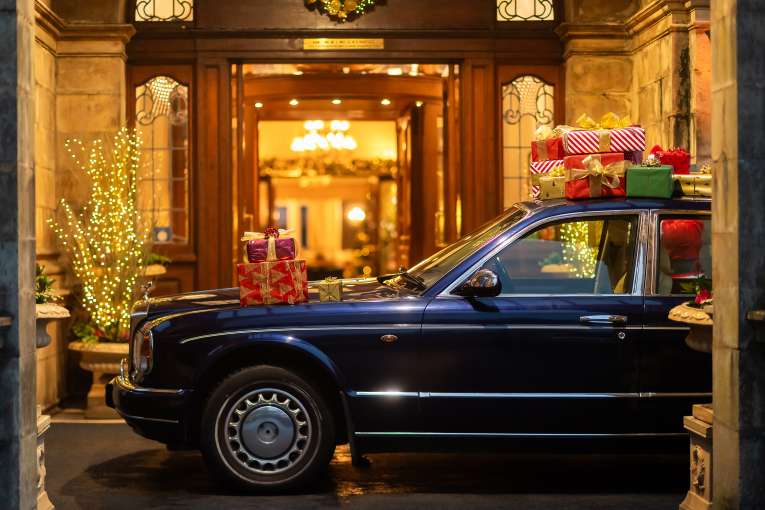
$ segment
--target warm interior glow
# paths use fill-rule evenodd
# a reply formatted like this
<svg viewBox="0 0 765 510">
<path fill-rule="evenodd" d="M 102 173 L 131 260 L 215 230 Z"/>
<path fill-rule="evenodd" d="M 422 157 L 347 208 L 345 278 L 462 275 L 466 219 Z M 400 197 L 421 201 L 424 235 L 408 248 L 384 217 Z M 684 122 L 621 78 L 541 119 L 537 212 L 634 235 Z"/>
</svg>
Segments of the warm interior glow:
<svg viewBox="0 0 765 510">
<path fill-rule="evenodd" d="M 289 102 L 290 106 L 292 106 L 294 107 L 299 105 L 299 101 L 298 100 L 293 98 Z"/>
<path fill-rule="evenodd" d="M 395 159 L 396 151 L 396 128 L 395 121 L 352 121 L 346 130 L 333 129 L 332 131 L 348 134 L 352 133 L 356 145 L 356 149 L 341 151 L 354 159 L 366 160 L 383 159 Z M 317 124 L 312 124 L 310 129 L 306 126 L 304 121 L 294 120 L 282 120 L 278 121 L 262 121 L 258 122 L 259 138 L 259 155 L 261 159 L 275 158 L 280 159 L 286 159 L 295 158 L 298 151 L 293 150 L 291 146 L 296 138 L 302 138 L 312 130 L 319 133 L 328 128 L 332 128 L 332 123 L 323 121 L 308 121 Z M 341 124 L 334 127 L 345 127 Z"/>
<path fill-rule="evenodd" d="M 360 206 L 355 206 L 349 210 L 347 214 L 347 219 L 352 222 L 363 222 L 366 218 L 366 213 Z"/>
</svg>

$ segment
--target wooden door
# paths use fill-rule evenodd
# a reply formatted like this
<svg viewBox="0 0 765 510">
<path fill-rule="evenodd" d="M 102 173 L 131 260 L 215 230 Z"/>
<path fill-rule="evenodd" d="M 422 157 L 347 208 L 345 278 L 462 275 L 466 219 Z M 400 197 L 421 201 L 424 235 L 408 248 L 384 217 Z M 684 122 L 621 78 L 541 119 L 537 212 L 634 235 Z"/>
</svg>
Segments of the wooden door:
<svg viewBox="0 0 765 510">
<path fill-rule="evenodd" d="M 399 266 L 408 267 L 410 262 L 411 232 L 411 174 L 412 152 L 412 134 L 411 130 L 412 118 L 412 113 L 410 108 L 397 120 L 396 130 L 397 134 L 397 162 L 398 172 L 396 176 L 397 190 L 397 222 L 398 244 L 397 249 Z"/>
</svg>

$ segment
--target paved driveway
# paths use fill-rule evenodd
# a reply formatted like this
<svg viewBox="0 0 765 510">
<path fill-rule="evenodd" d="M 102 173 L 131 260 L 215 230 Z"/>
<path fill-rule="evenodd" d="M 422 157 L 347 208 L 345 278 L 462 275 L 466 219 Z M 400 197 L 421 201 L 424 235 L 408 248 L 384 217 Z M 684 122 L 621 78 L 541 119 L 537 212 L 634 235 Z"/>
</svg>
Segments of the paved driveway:
<svg viewBox="0 0 765 510">
<path fill-rule="evenodd" d="M 200 456 L 197 452 L 168 452 L 159 444 L 140 438 L 123 424 L 80 424 L 54 423 L 47 439 L 48 492 L 58 510 L 73 509 L 221 509 L 232 508 L 265 509 L 281 508 L 292 510 L 338 508 L 382 509 L 413 508 L 465 509 L 565 509 L 674 510 L 682 499 L 687 481 L 687 459 L 682 455 L 549 455 L 515 454 L 511 455 L 397 454 L 371 455 L 372 467 L 357 470 L 351 466 L 347 448 L 338 449 L 329 474 L 308 493 L 285 496 L 257 496 L 226 494 L 209 480 Z"/>
</svg>

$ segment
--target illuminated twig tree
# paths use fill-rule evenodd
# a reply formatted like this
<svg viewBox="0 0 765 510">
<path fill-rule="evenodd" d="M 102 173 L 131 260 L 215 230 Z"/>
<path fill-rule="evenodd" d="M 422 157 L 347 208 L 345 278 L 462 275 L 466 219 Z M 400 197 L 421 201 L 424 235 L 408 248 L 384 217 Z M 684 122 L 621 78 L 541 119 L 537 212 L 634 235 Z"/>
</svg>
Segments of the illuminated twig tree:
<svg viewBox="0 0 765 510">
<path fill-rule="evenodd" d="M 93 323 L 109 340 L 119 341 L 129 329 L 129 312 L 136 288 L 137 279 L 144 265 L 148 229 L 142 225 L 136 198 L 136 182 L 140 161 L 140 139 L 136 132 L 123 128 L 113 138 L 110 151 L 100 139 L 86 147 L 80 140 L 68 141 L 66 147 L 76 164 L 91 180 L 90 197 L 78 214 L 64 198 L 60 203 L 63 220 L 59 222 L 51 220 L 50 224 L 69 256 L 74 274 L 82 283 L 83 305 Z"/>
</svg>

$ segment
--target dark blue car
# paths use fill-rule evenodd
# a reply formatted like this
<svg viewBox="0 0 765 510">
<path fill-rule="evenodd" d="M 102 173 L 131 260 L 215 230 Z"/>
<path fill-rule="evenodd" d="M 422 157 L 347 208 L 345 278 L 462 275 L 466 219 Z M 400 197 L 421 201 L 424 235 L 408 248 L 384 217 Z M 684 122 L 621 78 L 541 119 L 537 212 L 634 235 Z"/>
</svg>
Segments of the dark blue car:
<svg viewBox="0 0 765 510">
<path fill-rule="evenodd" d="M 540 439 L 545 441 L 585 439 L 656 438 L 682 435 L 682 418 L 694 403 L 711 400 L 711 356 L 688 349 L 684 341 L 688 329 L 667 319 L 668 309 L 690 297 L 699 278 L 711 275 L 710 202 L 704 199 L 555 201 L 520 204 L 405 272 L 367 280 L 345 280 L 342 302 L 320 302 L 312 290 L 309 304 L 240 308 L 237 288 L 140 301 L 134 308 L 130 357 L 107 389 L 107 400 L 138 433 L 177 448 L 200 448 L 213 473 L 248 489 L 290 489 L 304 484 L 324 469 L 338 444 L 349 443 L 354 459 L 364 452 L 434 445 L 458 448 L 470 440 Z"/>
</svg>

